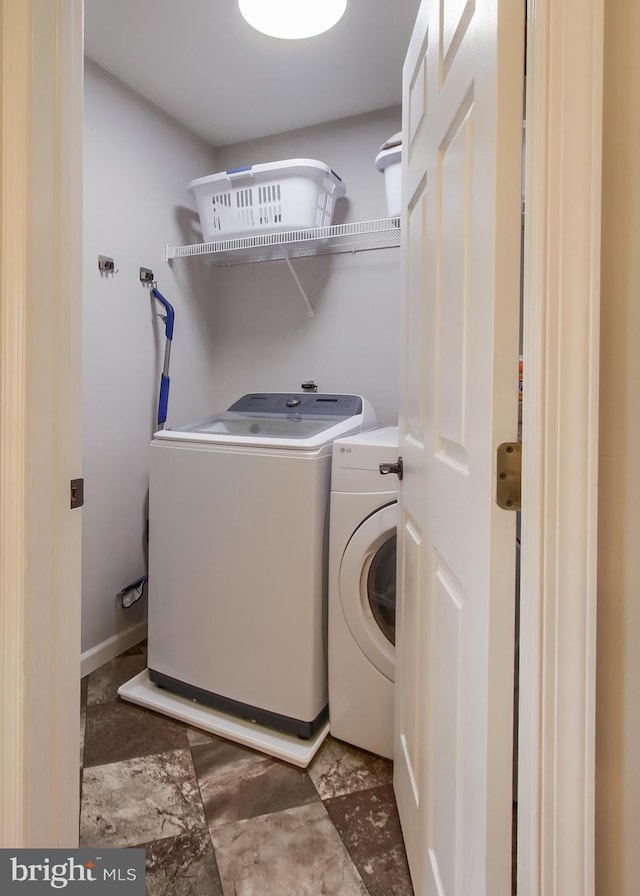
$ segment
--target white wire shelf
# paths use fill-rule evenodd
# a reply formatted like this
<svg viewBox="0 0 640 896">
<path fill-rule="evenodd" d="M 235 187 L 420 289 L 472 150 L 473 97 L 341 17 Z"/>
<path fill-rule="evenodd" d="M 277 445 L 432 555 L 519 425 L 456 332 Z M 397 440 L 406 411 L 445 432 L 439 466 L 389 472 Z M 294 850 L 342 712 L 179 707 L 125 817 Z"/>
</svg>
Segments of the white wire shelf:
<svg viewBox="0 0 640 896">
<path fill-rule="evenodd" d="M 400 243 L 400 218 L 392 217 L 368 221 L 282 232 L 257 234 L 249 236 L 177 247 L 166 246 L 166 261 L 183 257 L 206 256 L 219 265 L 242 264 L 265 261 L 288 260 L 310 256 L 343 254 L 398 247 Z"/>
</svg>

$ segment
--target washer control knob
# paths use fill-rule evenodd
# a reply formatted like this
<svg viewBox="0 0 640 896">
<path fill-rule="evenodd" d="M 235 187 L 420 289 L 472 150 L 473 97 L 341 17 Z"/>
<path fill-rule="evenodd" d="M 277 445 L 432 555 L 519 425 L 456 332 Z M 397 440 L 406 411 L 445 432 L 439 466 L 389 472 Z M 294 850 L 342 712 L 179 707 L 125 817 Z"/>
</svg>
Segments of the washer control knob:
<svg viewBox="0 0 640 896">
<path fill-rule="evenodd" d="M 301 402 L 300 398 L 297 398 L 293 397 L 295 398 L 290 398 L 286 400 L 286 406 L 290 408 L 294 408 L 300 406 Z"/>
</svg>

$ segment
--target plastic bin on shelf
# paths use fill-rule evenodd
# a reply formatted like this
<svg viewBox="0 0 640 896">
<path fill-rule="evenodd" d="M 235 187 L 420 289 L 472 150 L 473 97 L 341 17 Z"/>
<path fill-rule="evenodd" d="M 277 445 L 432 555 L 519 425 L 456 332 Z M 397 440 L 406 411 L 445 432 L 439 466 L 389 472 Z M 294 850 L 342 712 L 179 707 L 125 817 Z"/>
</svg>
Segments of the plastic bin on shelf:
<svg viewBox="0 0 640 896">
<path fill-rule="evenodd" d="M 270 231 L 287 231 L 331 225 L 336 200 L 346 194 L 346 188 L 340 177 L 324 163 L 315 160 L 295 159 L 253 165 L 234 169 L 194 180 L 187 185 L 196 200 L 204 241 L 209 242 Z"/>
<path fill-rule="evenodd" d="M 384 174 L 388 215 L 395 218 L 401 214 L 401 167 L 402 145 L 402 133 L 398 132 L 390 137 L 380 149 L 375 161 L 376 169 Z"/>
</svg>

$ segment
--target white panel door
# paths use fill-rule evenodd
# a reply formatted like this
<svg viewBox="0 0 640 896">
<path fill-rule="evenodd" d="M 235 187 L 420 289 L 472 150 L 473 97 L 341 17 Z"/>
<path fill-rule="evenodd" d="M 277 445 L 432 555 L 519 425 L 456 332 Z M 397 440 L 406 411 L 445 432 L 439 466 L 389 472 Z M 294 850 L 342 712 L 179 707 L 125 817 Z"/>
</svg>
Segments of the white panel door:
<svg viewBox="0 0 640 896">
<path fill-rule="evenodd" d="M 403 72 L 403 262 L 405 286 L 402 357 L 403 369 L 399 444 L 405 472 L 400 488 L 398 629 L 396 687 L 395 788 L 416 896 L 508 896 L 511 891 L 512 742 L 514 669 L 515 515 L 496 507 L 496 449 L 501 442 L 517 439 L 518 329 L 520 264 L 521 152 L 525 0 L 423 0 Z"/>
</svg>

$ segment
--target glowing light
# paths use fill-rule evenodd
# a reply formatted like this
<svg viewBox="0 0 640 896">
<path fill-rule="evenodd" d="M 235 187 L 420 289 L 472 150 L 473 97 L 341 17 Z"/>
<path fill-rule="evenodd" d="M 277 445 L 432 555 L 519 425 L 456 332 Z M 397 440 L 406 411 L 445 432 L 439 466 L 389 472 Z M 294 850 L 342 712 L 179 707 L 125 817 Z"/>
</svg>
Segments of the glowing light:
<svg viewBox="0 0 640 896">
<path fill-rule="evenodd" d="M 283 39 L 302 39 L 315 36 L 328 30 L 338 22 L 345 12 L 347 0 L 239 0 L 240 12 L 248 23 L 257 30 L 270 36 Z"/>
</svg>

